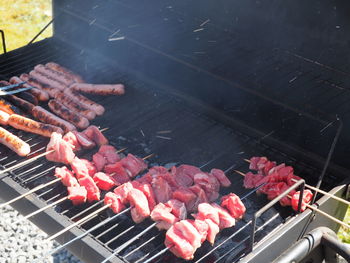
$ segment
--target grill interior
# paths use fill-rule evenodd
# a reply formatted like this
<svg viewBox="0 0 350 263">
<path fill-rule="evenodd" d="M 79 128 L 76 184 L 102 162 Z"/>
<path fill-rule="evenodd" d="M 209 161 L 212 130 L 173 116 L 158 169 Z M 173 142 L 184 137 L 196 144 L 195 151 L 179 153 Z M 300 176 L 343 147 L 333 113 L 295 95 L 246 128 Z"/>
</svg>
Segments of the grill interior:
<svg viewBox="0 0 350 263">
<path fill-rule="evenodd" d="M 274 160 L 292 165 L 298 174 L 307 180 L 307 183 L 315 185 L 323 167 L 323 158 L 300 158 L 308 155 L 307 151 L 300 151 L 298 147 L 284 148 L 279 140 L 283 138 L 297 142 L 301 139 L 290 136 L 290 127 L 298 128 L 297 132 L 307 124 L 310 135 L 323 128 L 326 122 L 284 109 L 281 114 L 288 120 L 281 120 L 285 124 L 275 123 L 266 130 L 262 124 L 256 121 L 258 115 L 251 109 L 264 103 L 254 100 L 243 112 L 228 109 L 227 114 L 237 119 L 229 119 L 224 115 L 188 96 L 163 86 L 132 70 L 127 70 L 119 65 L 90 52 L 87 60 L 86 53 L 54 38 L 18 50 L 6 55 L 4 62 L 0 66 L 0 71 L 4 79 L 31 70 L 36 64 L 55 61 L 83 75 L 87 81 L 98 83 L 124 83 L 128 89 L 126 95 L 121 97 L 99 97 L 94 99 L 106 107 L 106 113 L 94 121 L 95 125 L 109 128 L 105 133 L 110 142 L 119 149 L 126 147 L 126 151 L 143 157 L 151 153 L 156 154 L 150 161 L 150 165 L 190 164 L 198 166 L 207 171 L 215 167 L 224 170 L 230 168 L 228 175 L 233 183 L 229 189 L 222 190 L 221 194 L 233 192 L 243 198 L 249 191 L 242 188 L 243 180 L 241 176 L 234 173 L 232 169 L 247 171 L 247 165 L 242 159 L 253 156 L 265 155 Z M 257 210 L 267 203 L 266 198 L 251 194 L 244 201 L 247 208 L 247 216 L 232 229 L 226 229 L 219 234 L 214 247 L 219 246 L 215 251 L 207 242 L 197 252 L 194 261 L 203 260 L 203 262 L 236 261 L 246 253 L 249 243 L 250 226 L 248 222 Z M 91 233 L 92 238 L 111 252 L 153 223 L 149 220 L 137 225 L 131 222 L 129 212 Z M 126 262 L 141 262 L 163 249 L 164 233 L 152 229 L 118 254 L 119 258 Z M 55 164 L 39 159 L 31 164 L 13 171 L 12 178 L 23 187 L 29 189 L 54 179 L 52 174 Z M 276 205 L 258 220 L 258 230 L 256 234 L 256 241 L 260 240 L 293 216 L 291 209 Z M 100 207 L 99 203 L 93 206 L 88 204 L 77 207 L 72 207 L 68 200 L 54 208 L 56 212 L 75 222 Z M 37 196 L 48 203 L 55 201 L 67 195 L 65 187 L 58 183 L 37 192 Z M 32 148 L 31 157 L 43 151 L 48 141 L 40 137 L 18 131 L 12 131 L 30 144 Z M 9 167 L 22 160 L 1 146 L 0 162 L 4 168 Z M 81 226 L 82 229 L 89 229 L 106 218 L 112 216 L 111 211 L 105 211 Z M 330 190 L 339 178 L 339 174 L 335 175 L 329 171 L 325 177 L 323 189 Z M 171 253 L 167 253 L 157 259 L 156 262 L 180 262 Z M 316 138 L 310 137 L 310 145 L 322 142 L 330 144 L 328 136 Z M 254 122 L 264 131 L 240 124 L 240 118 L 245 119 L 248 124 Z M 94 152 L 85 152 L 81 157 L 89 159 Z M 328 135 L 334 135 L 334 127 L 330 127 Z M 242 114 L 250 111 L 251 115 Z M 219 245 L 228 238 L 229 240 Z"/>
</svg>

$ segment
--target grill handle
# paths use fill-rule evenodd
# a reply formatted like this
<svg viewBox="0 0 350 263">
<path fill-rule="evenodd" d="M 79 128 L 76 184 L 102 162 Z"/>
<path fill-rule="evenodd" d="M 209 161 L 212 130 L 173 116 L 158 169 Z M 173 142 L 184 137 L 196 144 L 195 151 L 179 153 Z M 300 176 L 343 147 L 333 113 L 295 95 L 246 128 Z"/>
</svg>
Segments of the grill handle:
<svg viewBox="0 0 350 263">
<path fill-rule="evenodd" d="M 346 245 L 341 242 L 337 237 L 334 231 L 326 227 L 319 227 L 312 230 L 275 260 L 273 263 L 287 263 L 294 262 L 296 263 L 302 260 L 308 255 L 316 248 L 320 245 L 330 249 L 326 251 L 333 254 L 331 255 L 325 253 L 326 257 L 326 262 L 332 263 L 337 262 L 336 259 L 335 253 L 337 253 L 343 257 L 347 262 L 350 262 L 350 248 Z"/>
</svg>

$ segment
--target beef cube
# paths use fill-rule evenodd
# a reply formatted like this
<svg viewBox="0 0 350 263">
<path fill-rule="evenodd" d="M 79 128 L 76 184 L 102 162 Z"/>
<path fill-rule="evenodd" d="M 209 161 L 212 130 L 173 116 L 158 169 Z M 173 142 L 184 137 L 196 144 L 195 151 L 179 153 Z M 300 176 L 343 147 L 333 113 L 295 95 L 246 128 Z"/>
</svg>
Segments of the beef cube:
<svg viewBox="0 0 350 263">
<path fill-rule="evenodd" d="M 81 150 L 82 148 L 82 147 L 79 142 L 76 136 L 73 132 L 69 132 L 67 133 L 63 136 L 63 140 L 64 140 L 70 144 L 73 151 L 76 152 Z"/>
<path fill-rule="evenodd" d="M 85 135 L 92 141 L 97 145 L 99 146 L 108 144 L 108 140 L 107 139 L 97 127 L 93 125 L 90 126 L 82 132 Z"/>
<path fill-rule="evenodd" d="M 202 220 L 207 219 L 207 218 L 212 220 L 215 224 L 219 225 L 220 224 L 220 220 L 218 211 L 214 207 L 207 203 L 200 203 L 198 207 L 198 212 L 195 217 L 197 219 Z"/>
<path fill-rule="evenodd" d="M 86 159 L 80 159 L 80 161 L 84 163 L 88 171 L 89 176 L 92 177 L 94 176 L 97 171 L 97 170 L 94 164 L 88 160 Z"/>
<path fill-rule="evenodd" d="M 135 223 L 139 223 L 143 221 L 144 219 L 150 215 L 150 210 L 148 205 L 148 201 L 146 197 L 140 190 L 134 188 L 130 190 L 128 194 L 128 198 L 127 198 L 132 208 L 131 213 L 133 219 Z"/>
<path fill-rule="evenodd" d="M 99 189 L 93 180 L 90 176 L 86 176 L 78 179 L 78 181 L 80 185 L 85 187 L 87 191 L 87 200 L 90 202 L 96 201 L 100 200 L 100 191 Z"/>
<path fill-rule="evenodd" d="M 94 175 L 93 179 L 98 187 L 99 189 L 103 190 L 108 191 L 112 188 L 117 185 L 113 177 L 109 175 L 102 172 L 99 172 Z"/>
<path fill-rule="evenodd" d="M 228 211 L 217 204 L 215 203 L 210 204 L 218 211 L 219 217 L 219 222 L 220 220 L 219 227 L 220 229 L 229 228 L 234 226 L 235 224 L 235 219 L 230 215 Z"/>
<path fill-rule="evenodd" d="M 188 188 L 190 190 L 194 193 L 195 193 L 197 197 L 193 210 L 196 211 L 200 203 L 207 203 L 208 201 L 208 199 L 204 190 L 197 184 L 194 185 Z"/>
<path fill-rule="evenodd" d="M 220 230 L 218 225 L 214 223 L 211 219 L 205 219 L 204 222 L 207 223 L 208 226 L 207 237 L 208 242 L 213 245 L 215 241 L 216 236 L 219 232 Z"/>
<path fill-rule="evenodd" d="M 171 209 L 171 213 L 176 216 L 179 220 L 182 220 L 186 218 L 187 216 L 187 212 L 186 208 L 185 203 L 182 202 L 176 199 L 169 199 L 171 200 L 167 201 L 165 205 Z"/>
<path fill-rule="evenodd" d="M 151 185 L 152 183 L 153 178 L 152 175 L 151 175 L 148 173 L 146 174 L 141 177 L 135 180 L 138 181 L 140 183 L 147 183 Z"/>
<path fill-rule="evenodd" d="M 243 183 L 245 188 L 250 189 L 255 188 L 262 184 L 261 182 L 262 180 L 265 176 L 262 174 L 254 174 L 251 172 L 249 172 L 245 174 L 244 179 L 244 183 Z"/>
<path fill-rule="evenodd" d="M 128 154 L 127 156 L 120 161 L 122 165 L 127 171 L 130 178 L 132 178 L 139 174 L 140 172 L 144 171 L 147 167 L 147 165 L 144 160 L 141 159 L 131 154 Z"/>
<path fill-rule="evenodd" d="M 205 192 L 209 201 L 214 201 L 218 196 L 218 192 L 220 188 L 220 184 L 216 177 L 210 174 L 201 172 L 202 173 L 199 173 L 195 174 L 194 179 L 195 184 L 197 184 L 201 186 Z"/>
<path fill-rule="evenodd" d="M 47 152 L 52 150 L 54 151 L 46 155 L 47 160 L 66 164 L 70 164 L 74 158 L 75 156 L 71 144 L 62 139 L 62 135 L 58 133 L 54 132 L 51 135 L 50 140 L 47 146 L 46 150 Z"/>
<path fill-rule="evenodd" d="M 55 175 L 56 177 L 61 179 L 62 184 L 66 186 L 67 187 L 79 186 L 79 184 L 73 173 L 65 166 L 61 167 L 59 167 L 55 168 Z"/>
<path fill-rule="evenodd" d="M 156 197 L 157 203 L 164 203 L 168 201 L 168 200 L 172 198 L 172 191 L 170 186 L 168 182 L 161 177 L 157 177 L 152 179 L 152 186 L 154 193 Z"/>
<path fill-rule="evenodd" d="M 178 168 L 174 166 L 171 169 L 171 173 L 174 178 L 175 178 L 177 185 L 185 187 L 191 186 L 193 183 L 193 177 L 189 175 L 186 173 L 186 169 L 182 168 Z"/>
<path fill-rule="evenodd" d="M 201 238 L 200 242 L 202 243 L 206 240 L 208 231 L 208 225 L 205 221 L 196 219 L 197 220 L 188 220 L 196 229 L 201 236 Z"/>
<path fill-rule="evenodd" d="M 115 188 L 113 192 L 118 196 L 123 204 L 127 204 L 128 202 L 128 196 L 131 189 L 133 189 L 133 187 L 131 183 L 129 182 L 121 185 L 116 188 Z"/>
<path fill-rule="evenodd" d="M 306 207 L 307 208 L 306 204 L 309 204 L 311 201 L 313 197 L 312 191 L 305 189 L 303 194 L 302 201 L 301 212 L 305 211 Z M 292 203 L 292 208 L 296 211 L 298 211 L 298 204 L 300 196 L 300 191 L 298 191 L 292 196 L 291 205 Z"/>
<path fill-rule="evenodd" d="M 197 196 L 191 191 L 185 188 L 179 188 L 175 191 L 174 191 L 172 195 L 172 199 L 176 199 L 184 203 L 185 203 L 187 211 L 191 212 L 192 211 L 193 211 L 197 198 Z"/>
<path fill-rule="evenodd" d="M 162 203 L 159 203 L 159 204 L 155 206 L 151 213 L 151 219 L 156 222 L 158 222 L 157 227 L 159 230 L 163 229 L 167 230 L 168 229 L 179 220 L 176 216 L 171 213 L 171 208 L 167 206 Z"/>
<path fill-rule="evenodd" d="M 108 192 L 105 196 L 104 199 L 104 203 L 105 205 L 109 204 L 111 205 L 110 207 L 115 214 L 117 214 L 124 210 L 125 208 L 124 204 L 123 204 L 118 196 L 112 192 Z"/>
<path fill-rule="evenodd" d="M 186 220 L 181 220 L 181 221 L 174 224 L 174 228 L 175 228 L 181 232 L 183 236 L 191 245 L 195 250 L 201 246 L 201 240 L 202 236 L 192 224 Z"/>
<path fill-rule="evenodd" d="M 192 247 L 190 243 L 184 238 L 181 232 L 176 229 L 175 229 L 173 225 L 168 231 L 167 229 L 166 235 L 165 244 L 176 257 L 182 258 L 186 260 L 190 260 L 193 259 L 195 251 L 194 247 Z"/>
<path fill-rule="evenodd" d="M 106 165 L 104 171 L 109 174 L 115 179 L 118 184 L 122 184 L 127 182 L 130 181 L 130 178 L 127 171 L 123 166 L 121 162 L 117 162 L 115 163 Z"/>
<path fill-rule="evenodd" d="M 121 160 L 120 156 L 118 155 L 117 151 L 114 146 L 108 145 L 102 145 L 99 150 L 98 153 L 100 154 L 106 159 L 107 163 L 108 164 L 112 164 Z"/>
<path fill-rule="evenodd" d="M 92 156 L 93 162 L 98 172 L 99 171 L 103 171 L 104 168 L 106 164 L 106 160 L 103 155 L 99 153 L 96 153 Z"/>
<path fill-rule="evenodd" d="M 133 187 L 143 192 L 146 197 L 147 198 L 150 211 L 152 211 L 156 205 L 156 198 L 153 189 L 150 184 L 146 183 L 140 183 L 137 181 L 133 181 L 132 183 Z"/>
<path fill-rule="evenodd" d="M 193 180 L 194 180 L 194 175 L 198 173 L 201 173 L 201 170 L 197 167 L 190 165 L 189 165 L 183 164 L 185 165 L 180 165 L 176 170 L 176 176 L 183 176 L 187 175 L 189 177 Z"/>
<path fill-rule="evenodd" d="M 225 187 L 229 187 L 231 184 L 230 180 L 228 179 L 223 171 L 219 169 L 212 169 L 210 172 L 211 176 L 212 175 L 220 182 L 221 186 Z"/>
<path fill-rule="evenodd" d="M 231 193 L 227 195 L 222 197 L 221 202 L 221 207 L 226 208 L 232 217 L 236 219 L 241 219 L 243 216 L 246 210 L 245 206 L 244 205 L 238 196 L 233 193 Z"/>
<path fill-rule="evenodd" d="M 76 137 L 78 141 L 82 148 L 86 149 L 90 149 L 96 146 L 96 144 L 83 133 L 75 131 L 72 131 Z"/>
<path fill-rule="evenodd" d="M 72 160 L 71 165 L 71 167 L 75 174 L 76 178 L 90 177 L 90 172 L 87 166 L 87 163 L 81 159 L 80 159 L 77 157 L 76 157 Z"/>
<path fill-rule="evenodd" d="M 85 203 L 87 199 L 87 189 L 86 191 L 85 187 L 81 186 L 77 185 L 79 186 L 72 186 L 67 188 L 68 192 L 68 199 L 72 201 L 73 205 L 79 205 Z"/>
</svg>

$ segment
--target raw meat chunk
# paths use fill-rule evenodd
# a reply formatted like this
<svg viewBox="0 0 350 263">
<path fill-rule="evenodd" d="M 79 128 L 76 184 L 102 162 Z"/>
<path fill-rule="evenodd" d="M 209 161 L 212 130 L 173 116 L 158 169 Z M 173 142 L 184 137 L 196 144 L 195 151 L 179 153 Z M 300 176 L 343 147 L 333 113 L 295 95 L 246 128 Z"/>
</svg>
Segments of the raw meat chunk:
<svg viewBox="0 0 350 263">
<path fill-rule="evenodd" d="M 113 191 L 120 199 L 123 204 L 127 204 L 128 200 L 128 197 L 129 193 L 133 187 L 131 183 L 129 182 L 124 184 L 123 184 L 114 189 L 114 191 Z"/>
<path fill-rule="evenodd" d="M 171 213 L 175 215 L 179 220 L 182 220 L 186 218 L 187 216 L 187 212 L 186 207 L 184 203 L 176 199 L 170 199 L 165 205 L 171 208 Z"/>
<path fill-rule="evenodd" d="M 223 171 L 219 169 L 212 169 L 210 173 L 211 174 L 216 177 L 216 179 L 220 182 L 221 186 L 225 187 L 229 187 L 231 184 L 230 180 L 228 179 Z"/>
<path fill-rule="evenodd" d="M 127 198 L 130 203 L 130 206 L 132 206 L 131 213 L 133 219 L 135 223 L 139 223 L 143 221 L 144 219 L 150 215 L 150 210 L 148 205 L 148 201 L 146 197 L 140 190 L 134 188 L 130 190 L 128 194 L 128 198 Z"/>
<path fill-rule="evenodd" d="M 172 199 L 176 199 L 184 203 L 185 203 L 187 211 L 191 212 L 192 211 L 193 211 L 197 198 L 197 197 L 193 192 L 188 189 L 184 188 L 178 188 L 178 189 L 174 191 L 172 195 Z"/>
<path fill-rule="evenodd" d="M 226 208 L 232 217 L 236 219 L 241 219 L 243 216 L 246 210 L 245 206 L 244 205 L 238 196 L 233 193 L 231 193 L 227 195 L 222 197 L 221 202 L 221 207 Z"/>
<path fill-rule="evenodd" d="M 116 186 L 116 182 L 115 182 L 114 178 L 109 175 L 102 172 L 99 172 L 94 175 L 93 179 L 98 187 L 99 189 L 103 190 L 108 191 L 115 186 Z"/>
<path fill-rule="evenodd" d="M 103 145 L 108 144 L 108 140 L 107 139 L 97 127 L 93 125 L 90 126 L 82 132 L 85 135 L 92 141 L 97 145 L 99 146 Z"/>
<path fill-rule="evenodd" d="M 78 152 L 76 151 L 80 151 L 82 147 L 81 146 L 76 136 L 73 132 L 69 132 L 67 133 L 63 136 L 63 140 L 64 140 L 69 143 L 72 147 L 71 147 L 73 151 Z"/>
<path fill-rule="evenodd" d="M 219 217 L 219 222 L 220 220 L 219 227 L 220 229 L 229 228 L 234 226 L 235 224 L 235 219 L 230 215 L 228 211 L 217 204 L 215 203 L 210 204 L 218 211 Z"/>
<path fill-rule="evenodd" d="M 61 167 L 59 167 L 55 168 L 55 175 L 56 177 L 61 179 L 62 184 L 66 186 L 67 187 L 79 186 L 77 179 L 75 178 L 73 173 L 65 166 Z"/>
<path fill-rule="evenodd" d="M 168 200 L 172 198 L 172 191 L 170 186 L 168 182 L 161 177 L 157 177 L 152 180 L 152 186 L 154 193 L 156 197 L 157 203 L 164 203 L 168 201 Z"/>
<path fill-rule="evenodd" d="M 207 240 L 213 245 L 215 241 L 216 236 L 219 232 L 220 230 L 218 225 L 214 223 L 211 219 L 205 219 L 204 222 L 207 223 L 208 227 L 207 236 Z"/>
<path fill-rule="evenodd" d="M 86 176 L 78 179 L 79 184 L 82 186 L 84 186 L 87 191 L 87 199 L 89 202 L 96 201 L 100 200 L 100 191 L 99 189 L 93 180 L 90 176 Z"/>
<path fill-rule="evenodd" d="M 194 256 L 195 250 L 191 245 L 183 236 L 179 231 L 172 226 L 166 233 L 165 245 L 166 245 L 174 255 L 180 258 L 182 258 L 186 260 L 191 260 Z"/>
<path fill-rule="evenodd" d="M 68 190 L 68 199 L 72 201 L 73 205 L 79 205 L 86 202 L 87 196 L 87 189 L 86 191 L 85 187 L 81 186 L 77 185 L 79 186 L 72 186 L 67 188 Z"/>
<path fill-rule="evenodd" d="M 105 196 L 104 199 L 104 203 L 105 205 L 110 204 L 112 205 L 110 207 L 114 213 L 117 214 L 121 212 L 121 211 L 125 209 L 125 207 L 123 203 L 121 202 L 119 197 L 112 192 L 108 192 Z"/>
<path fill-rule="evenodd" d="M 47 160 L 55 162 L 61 162 L 59 163 L 69 164 L 71 163 L 75 156 L 74 152 L 73 152 L 71 144 L 62 139 L 62 135 L 58 133 L 54 132 L 51 135 L 50 140 L 47 146 L 46 151 L 50 151 L 52 150 L 54 151 L 46 155 Z"/>
</svg>

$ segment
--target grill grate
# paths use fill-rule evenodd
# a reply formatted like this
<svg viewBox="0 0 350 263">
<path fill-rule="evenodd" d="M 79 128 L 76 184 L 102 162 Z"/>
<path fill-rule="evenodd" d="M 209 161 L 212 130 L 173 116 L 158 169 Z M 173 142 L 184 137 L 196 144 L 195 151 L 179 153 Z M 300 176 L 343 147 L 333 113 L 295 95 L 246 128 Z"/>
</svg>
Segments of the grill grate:
<svg viewBox="0 0 350 263">
<path fill-rule="evenodd" d="M 311 185 L 316 182 L 321 171 L 265 144 L 260 140 L 252 138 L 220 123 L 209 117 L 204 113 L 193 109 L 185 104 L 178 98 L 154 88 L 133 76 L 131 76 L 105 61 L 86 59 L 84 54 L 56 40 L 51 39 L 17 51 L 4 63 L 0 65 L 0 71 L 5 79 L 27 71 L 37 64 L 54 61 L 66 66 L 86 77 L 87 81 L 100 82 L 124 82 L 127 87 L 127 94 L 122 97 L 107 97 L 97 98 L 97 101 L 105 106 L 107 110 L 104 116 L 98 118 L 95 123 L 100 126 L 110 128 L 104 133 L 118 149 L 126 147 L 126 152 L 131 152 L 140 156 L 145 156 L 150 153 L 156 153 L 152 164 L 187 163 L 200 166 L 205 170 L 215 167 L 225 169 L 229 167 L 245 171 L 247 166 L 242 159 L 254 155 L 266 155 L 272 159 L 294 165 L 297 173 L 306 178 Z M 88 233 L 94 240 L 111 251 L 119 250 L 118 257 L 127 262 L 140 262 L 158 253 L 163 249 L 164 234 L 154 228 L 140 236 L 137 240 L 125 248 L 120 249 L 121 245 L 141 233 L 153 223 L 149 220 L 136 225 L 131 222 L 129 212 Z M 250 231 L 248 223 L 254 213 L 268 201 L 252 194 L 245 202 L 247 212 L 245 220 L 241 221 L 232 229 L 226 229 L 219 235 L 214 249 L 206 243 L 198 250 L 194 262 L 202 260 L 217 262 L 230 258 L 236 261 L 246 253 Z M 55 165 L 41 159 L 13 171 L 12 178 L 24 188 L 30 189 L 54 179 L 52 175 Z M 260 240 L 272 230 L 279 226 L 291 216 L 290 209 L 276 206 L 263 215 L 257 222 L 258 228 L 256 240 Z M 87 204 L 73 208 L 68 200 L 55 207 L 55 211 L 75 222 L 90 213 L 97 210 L 102 202 L 92 205 Z M 67 195 L 65 188 L 59 183 L 37 191 L 36 195 L 46 202 L 51 203 Z M 47 140 L 40 137 L 22 132 L 13 131 L 23 139 L 29 142 L 33 150 L 31 156 L 35 156 L 44 150 Z M 228 175 L 233 183 L 231 188 L 222 190 L 221 194 L 233 192 L 242 197 L 248 191 L 242 188 L 243 179 L 231 171 Z M 5 148 L 0 148 L 0 159 L 3 167 L 9 167 L 21 161 L 19 158 Z M 81 229 L 88 230 L 112 215 L 111 211 L 105 211 L 81 225 Z M 176 262 L 180 261 L 167 252 L 156 262 Z M 85 152 L 82 157 L 90 159 L 92 152 Z M 166 134 L 158 133 L 161 131 L 172 131 Z M 292 75 L 287 70 L 286 75 Z"/>
</svg>

